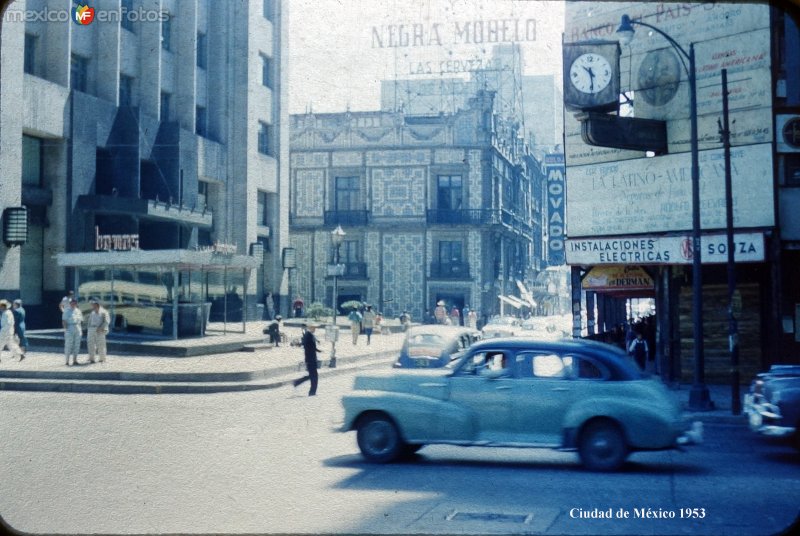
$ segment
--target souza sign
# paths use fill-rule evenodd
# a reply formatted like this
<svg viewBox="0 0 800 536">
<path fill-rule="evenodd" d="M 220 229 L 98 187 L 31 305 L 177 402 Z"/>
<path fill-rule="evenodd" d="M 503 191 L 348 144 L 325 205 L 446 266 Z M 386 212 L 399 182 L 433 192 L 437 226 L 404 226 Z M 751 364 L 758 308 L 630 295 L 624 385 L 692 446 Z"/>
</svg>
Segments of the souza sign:
<svg viewBox="0 0 800 536">
<path fill-rule="evenodd" d="M 692 238 L 688 236 L 664 236 L 662 237 L 624 237 L 605 239 L 566 239 L 566 263 L 573 265 L 629 264 L 690 264 L 692 260 Z M 735 262 L 762 262 L 765 258 L 764 236 L 760 233 L 736 233 L 734 236 Z M 727 263 L 727 238 L 725 234 L 705 235 L 701 240 L 702 263 Z"/>
</svg>

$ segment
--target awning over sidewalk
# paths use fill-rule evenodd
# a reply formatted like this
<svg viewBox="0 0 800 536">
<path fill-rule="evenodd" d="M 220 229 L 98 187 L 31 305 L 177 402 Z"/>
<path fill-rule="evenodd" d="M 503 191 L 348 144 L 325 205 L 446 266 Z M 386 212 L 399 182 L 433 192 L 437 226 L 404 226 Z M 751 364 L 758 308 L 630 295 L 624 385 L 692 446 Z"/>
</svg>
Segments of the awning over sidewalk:
<svg viewBox="0 0 800 536">
<path fill-rule="evenodd" d="M 80 298 L 95 297 L 110 307 L 112 316 L 118 315 L 128 330 L 135 329 L 163 330 L 162 334 L 167 335 L 170 330 L 173 340 L 179 337 L 179 325 L 199 324 L 199 334 L 204 335 L 212 305 L 211 296 L 216 296 L 214 303 L 226 331 L 231 312 L 235 320 L 241 313 L 242 331 L 246 332 L 247 304 L 247 285 L 251 271 L 259 267 L 260 261 L 257 257 L 234 254 L 218 250 L 173 250 L 101 251 L 57 254 L 56 259 L 58 266 L 74 269 L 74 289 Z M 231 282 L 241 284 L 243 292 L 239 298 L 238 285 Z M 230 312 L 229 302 L 235 305 Z"/>
</svg>

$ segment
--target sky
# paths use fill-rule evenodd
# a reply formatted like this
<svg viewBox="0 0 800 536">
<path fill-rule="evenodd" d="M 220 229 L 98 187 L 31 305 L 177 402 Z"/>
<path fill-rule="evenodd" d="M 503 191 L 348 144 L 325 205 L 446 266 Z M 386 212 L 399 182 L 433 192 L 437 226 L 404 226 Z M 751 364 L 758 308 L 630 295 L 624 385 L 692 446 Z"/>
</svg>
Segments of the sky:
<svg viewBox="0 0 800 536">
<path fill-rule="evenodd" d="M 484 65 L 493 45 L 502 42 L 519 42 L 523 52 L 523 74 L 555 74 L 557 83 L 561 78 L 561 36 L 564 24 L 562 1 L 528 0 L 289 0 L 289 96 L 290 113 L 301 113 L 312 110 L 316 113 L 376 110 L 380 108 L 380 80 L 466 76 L 465 71 Z"/>
</svg>

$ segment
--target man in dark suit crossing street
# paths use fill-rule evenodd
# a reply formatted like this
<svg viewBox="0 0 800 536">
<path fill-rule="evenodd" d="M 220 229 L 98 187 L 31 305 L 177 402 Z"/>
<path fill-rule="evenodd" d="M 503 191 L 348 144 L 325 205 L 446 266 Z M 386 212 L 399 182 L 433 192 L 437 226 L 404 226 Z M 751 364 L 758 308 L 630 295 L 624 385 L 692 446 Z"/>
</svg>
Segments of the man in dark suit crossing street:
<svg viewBox="0 0 800 536">
<path fill-rule="evenodd" d="M 315 396 L 318 383 L 317 353 L 322 352 L 317 346 L 317 341 L 314 332 L 317 327 L 313 324 L 303 325 L 303 329 L 302 344 L 304 349 L 305 363 L 308 374 L 294 381 L 293 384 L 296 387 L 307 380 L 311 381 L 309 396 Z"/>
</svg>

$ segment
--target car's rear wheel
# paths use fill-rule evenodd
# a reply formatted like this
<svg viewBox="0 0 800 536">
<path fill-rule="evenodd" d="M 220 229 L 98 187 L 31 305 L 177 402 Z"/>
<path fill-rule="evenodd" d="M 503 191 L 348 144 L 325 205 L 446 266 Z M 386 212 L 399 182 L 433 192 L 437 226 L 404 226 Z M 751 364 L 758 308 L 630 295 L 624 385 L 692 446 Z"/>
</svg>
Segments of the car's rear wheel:
<svg viewBox="0 0 800 536">
<path fill-rule="evenodd" d="M 579 444 L 579 455 L 584 466 L 588 469 L 596 471 L 614 471 L 621 467 L 628 455 L 628 449 L 623 432 L 616 423 L 606 420 L 589 422 L 581 433 Z"/>
<path fill-rule="evenodd" d="M 376 463 L 386 463 L 397 459 L 402 453 L 405 446 L 396 425 L 388 416 L 381 414 L 375 414 L 363 418 L 357 427 L 357 440 L 361 453 L 368 461 Z"/>
</svg>

